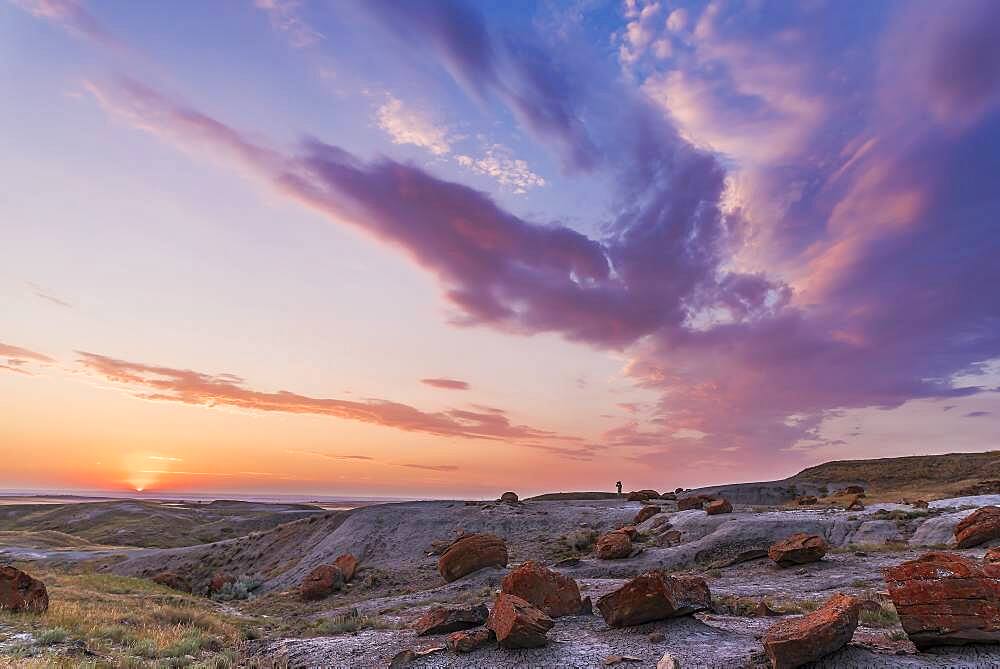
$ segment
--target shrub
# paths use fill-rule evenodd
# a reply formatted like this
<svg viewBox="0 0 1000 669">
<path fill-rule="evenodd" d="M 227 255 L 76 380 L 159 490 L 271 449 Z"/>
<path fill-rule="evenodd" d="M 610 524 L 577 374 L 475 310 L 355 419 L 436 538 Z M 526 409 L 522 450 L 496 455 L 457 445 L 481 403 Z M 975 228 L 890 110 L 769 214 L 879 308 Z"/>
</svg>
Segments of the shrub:
<svg viewBox="0 0 1000 669">
<path fill-rule="evenodd" d="M 212 599 L 216 601 L 221 601 L 244 600 L 250 598 L 251 594 L 261 586 L 261 582 L 255 579 L 247 577 L 242 577 L 234 581 L 227 582 L 220 591 L 212 595 Z"/>
<path fill-rule="evenodd" d="M 60 643 L 66 640 L 69 634 L 65 629 L 57 627 L 45 630 L 37 636 L 36 640 L 39 645 L 48 646 Z"/>
</svg>

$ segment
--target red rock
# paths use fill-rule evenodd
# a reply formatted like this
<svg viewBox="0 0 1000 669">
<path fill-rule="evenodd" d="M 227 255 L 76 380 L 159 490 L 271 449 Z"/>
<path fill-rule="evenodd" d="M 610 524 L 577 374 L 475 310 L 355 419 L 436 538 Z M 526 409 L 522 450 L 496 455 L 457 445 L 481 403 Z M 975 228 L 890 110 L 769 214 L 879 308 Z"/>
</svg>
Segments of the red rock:
<svg viewBox="0 0 1000 669">
<path fill-rule="evenodd" d="M 504 540 L 492 534 L 469 534 L 463 536 L 450 545 L 439 559 L 438 564 L 439 573 L 446 581 L 451 582 L 486 567 L 506 567 L 509 559 L 507 547 Z"/>
<path fill-rule="evenodd" d="M 843 489 L 843 494 L 857 495 L 861 495 L 865 494 L 865 489 L 861 486 L 855 485 L 851 485 Z"/>
<path fill-rule="evenodd" d="M 459 631 L 481 626 L 487 621 L 489 611 L 485 605 L 479 605 L 471 607 L 449 607 L 437 605 L 433 607 L 416 621 L 412 626 L 419 636 L 431 634 L 440 634 Z"/>
<path fill-rule="evenodd" d="M 706 508 L 707 515 L 715 515 L 732 513 L 733 508 L 730 502 L 724 499 L 710 501 Z"/>
<path fill-rule="evenodd" d="M 824 539 L 817 535 L 811 535 L 804 533 L 797 533 L 777 542 L 770 547 L 768 553 L 769 558 L 780 566 L 785 567 L 819 561 L 825 554 L 828 547 Z"/>
<path fill-rule="evenodd" d="M 634 539 L 638 533 L 637 528 L 633 525 L 629 524 L 621 527 L 613 531 L 626 534 L 630 540 Z"/>
<path fill-rule="evenodd" d="M 851 639 L 857 626 L 862 602 L 858 598 L 842 594 L 832 596 L 820 609 L 796 619 L 780 621 L 768 629 L 761 641 L 774 669 L 792 669 L 817 660 L 844 647 Z"/>
<path fill-rule="evenodd" d="M 991 564 L 1000 564 L 1000 547 L 995 547 L 988 549 L 986 553 L 983 558 L 984 562 Z"/>
<path fill-rule="evenodd" d="M 190 582 L 184 577 L 172 572 L 165 571 L 157 574 L 151 578 L 152 581 L 178 591 L 190 593 L 192 589 Z"/>
<path fill-rule="evenodd" d="M 677 500 L 678 507 L 678 511 L 681 511 L 695 509 L 702 509 L 708 500 L 704 496 L 698 496 L 682 498 Z"/>
<path fill-rule="evenodd" d="M 580 614 L 583 606 L 578 585 L 574 579 L 551 570 L 533 561 L 528 561 L 505 576 L 501 584 L 501 592 L 517 596 L 533 605 L 552 618 Z"/>
<path fill-rule="evenodd" d="M 659 493 L 654 490 L 650 490 L 633 491 L 628 493 L 627 501 L 645 501 L 659 498 Z"/>
<path fill-rule="evenodd" d="M 211 578 L 209 586 L 209 591 L 212 593 L 219 593 L 227 584 L 236 581 L 234 576 L 220 572 L 216 572 Z"/>
<path fill-rule="evenodd" d="M 668 492 L 661 494 L 660 499 L 665 500 L 672 501 L 676 501 L 677 498 L 676 493 Z"/>
<path fill-rule="evenodd" d="M 554 626 L 553 620 L 540 610 L 521 598 L 507 593 L 500 593 L 490 613 L 487 625 L 496 635 L 499 645 L 506 648 L 531 648 L 543 646 L 547 643 L 546 633 Z"/>
<path fill-rule="evenodd" d="M 912 642 L 921 649 L 937 645 L 958 645 L 970 643 L 1000 643 L 1000 565 L 975 561 L 965 556 L 949 553 L 933 552 L 886 569 L 885 578 L 889 593 L 904 629 Z"/>
<path fill-rule="evenodd" d="M 47 610 L 49 603 L 47 589 L 43 582 L 14 567 L 8 566 L 0 566 L 0 610 L 16 612 L 43 613 Z"/>
<path fill-rule="evenodd" d="M 818 503 L 817 497 L 813 496 L 805 496 L 798 498 L 797 503 L 800 505 L 813 505 Z"/>
<path fill-rule="evenodd" d="M 348 553 L 339 556 L 334 560 L 333 564 L 339 568 L 342 574 L 344 583 L 351 581 L 356 572 L 359 562 L 353 555 Z"/>
<path fill-rule="evenodd" d="M 299 585 L 299 592 L 302 599 L 307 601 L 323 599 L 341 587 L 344 581 L 343 574 L 338 566 L 329 564 L 321 564 L 312 570 Z"/>
<path fill-rule="evenodd" d="M 518 495 L 515 492 L 509 491 L 502 494 L 499 500 L 501 502 L 509 504 L 517 504 L 519 501 Z"/>
<path fill-rule="evenodd" d="M 447 640 L 447 645 L 450 650 L 457 653 L 468 653 L 489 644 L 495 640 L 496 636 L 492 629 L 485 628 L 483 629 L 468 631 L 458 631 L 450 634 Z"/>
<path fill-rule="evenodd" d="M 638 525 L 661 512 L 660 507 L 652 505 L 642 507 L 635 517 L 632 522 L 633 525 Z"/>
<path fill-rule="evenodd" d="M 637 625 L 647 622 L 690 614 L 711 607 L 711 597 L 709 589 L 704 579 L 692 576 L 675 577 L 656 570 L 636 577 L 618 589 L 599 598 L 596 605 L 609 626 L 620 627 Z"/>
<path fill-rule="evenodd" d="M 929 504 L 927 501 L 920 499 L 914 500 L 910 503 L 913 507 L 921 509 L 925 509 L 929 508 Z"/>
<path fill-rule="evenodd" d="M 860 496 L 856 495 L 850 498 L 845 502 L 846 506 L 846 510 L 851 511 L 857 511 L 864 510 L 865 507 L 862 501 Z"/>
<path fill-rule="evenodd" d="M 619 531 L 615 531 L 606 534 L 599 537 L 596 543 L 596 556 L 600 559 L 620 559 L 628 557 L 632 551 L 632 543 L 627 533 Z"/>
<path fill-rule="evenodd" d="M 1000 508 L 993 506 L 986 506 L 977 510 L 959 522 L 955 529 L 955 540 L 958 548 L 970 548 L 1000 537 Z"/>
</svg>

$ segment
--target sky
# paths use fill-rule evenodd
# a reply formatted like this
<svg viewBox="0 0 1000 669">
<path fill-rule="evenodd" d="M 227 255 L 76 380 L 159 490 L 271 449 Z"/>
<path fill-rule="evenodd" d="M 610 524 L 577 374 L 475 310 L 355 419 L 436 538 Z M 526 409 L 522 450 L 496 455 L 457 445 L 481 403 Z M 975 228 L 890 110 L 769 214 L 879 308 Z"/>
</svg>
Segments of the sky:
<svg viewBox="0 0 1000 669">
<path fill-rule="evenodd" d="M 570 490 L 659 489 L 778 478 L 827 460 L 986 450 L 1000 447 L 1000 11 L 993 0 L 765 1 L 581 0 L 525 2 L 240 0 L 202 3 L 144 3 L 104 0 L 1 0 L 0 5 L 0 139 L 0 242 L 0 489 L 251 492 L 441 497 Z"/>
</svg>

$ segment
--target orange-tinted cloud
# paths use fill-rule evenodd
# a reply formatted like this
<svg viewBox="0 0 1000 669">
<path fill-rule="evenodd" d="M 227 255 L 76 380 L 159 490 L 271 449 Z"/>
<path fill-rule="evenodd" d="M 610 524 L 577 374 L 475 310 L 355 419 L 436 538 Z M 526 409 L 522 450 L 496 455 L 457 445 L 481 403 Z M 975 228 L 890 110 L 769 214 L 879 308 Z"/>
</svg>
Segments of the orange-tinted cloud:
<svg viewBox="0 0 1000 669">
<path fill-rule="evenodd" d="M 46 355 L 24 348 L 7 344 L 0 342 L 0 370 L 29 375 L 33 374 L 25 367 L 32 363 L 41 363 L 45 364 L 54 363 L 53 359 Z"/>
<path fill-rule="evenodd" d="M 200 372 L 126 361 L 92 353 L 78 352 L 82 364 L 91 371 L 133 390 L 140 398 L 206 406 L 226 406 L 257 411 L 323 415 L 375 424 L 406 431 L 432 434 L 436 436 L 516 441 L 528 444 L 554 440 L 572 439 L 545 430 L 514 424 L 502 413 L 453 409 L 437 412 L 425 412 L 411 406 L 382 399 L 369 399 L 362 401 L 310 397 L 286 391 L 264 392 L 247 388 L 239 377 L 228 375 L 213 375 Z"/>
<path fill-rule="evenodd" d="M 444 378 L 426 378 L 421 379 L 421 383 L 430 386 L 443 389 L 462 390 L 468 390 L 470 386 L 467 382 L 459 380 Z"/>
</svg>

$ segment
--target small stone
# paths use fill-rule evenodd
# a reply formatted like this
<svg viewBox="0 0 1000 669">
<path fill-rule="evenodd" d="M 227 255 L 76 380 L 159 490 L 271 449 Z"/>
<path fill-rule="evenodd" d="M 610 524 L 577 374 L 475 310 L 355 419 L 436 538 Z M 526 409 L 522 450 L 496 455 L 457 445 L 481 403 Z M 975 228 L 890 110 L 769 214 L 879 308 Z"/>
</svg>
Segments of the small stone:
<svg viewBox="0 0 1000 669">
<path fill-rule="evenodd" d="M 636 657 L 621 655 L 611 655 L 604 659 L 603 666 L 608 667 L 617 665 L 623 663 L 633 663 L 642 662 L 642 659 Z"/>
<path fill-rule="evenodd" d="M 681 669 L 680 662 L 675 657 L 668 653 L 666 653 L 661 658 L 656 665 L 656 669 Z"/>
<path fill-rule="evenodd" d="M 469 653 L 494 641 L 496 637 L 494 631 L 488 628 L 468 631 L 457 631 L 449 635 L 447 642 L 448 648 L 454 652 L 459 653 Z"/>
<path fill-rule="evenodd" d="M 650 643 L 662 643 L 666 638 L 665 634 L 661 632 L 653 632 L 648 635 L 648 639 Z"/>
</svg>

